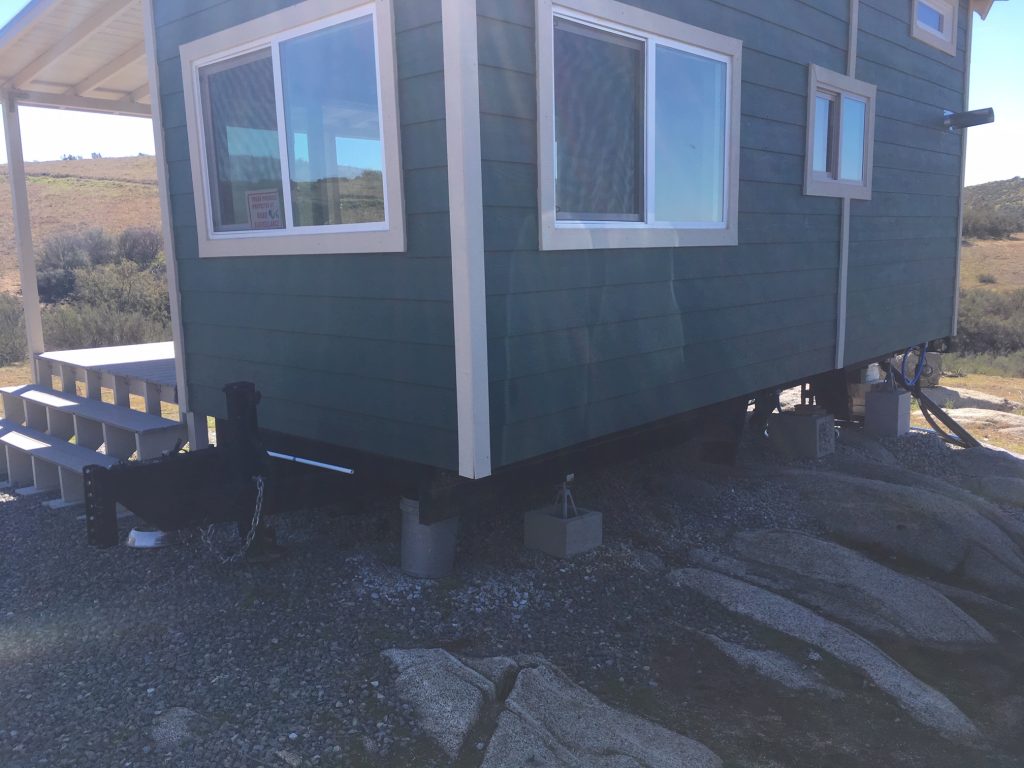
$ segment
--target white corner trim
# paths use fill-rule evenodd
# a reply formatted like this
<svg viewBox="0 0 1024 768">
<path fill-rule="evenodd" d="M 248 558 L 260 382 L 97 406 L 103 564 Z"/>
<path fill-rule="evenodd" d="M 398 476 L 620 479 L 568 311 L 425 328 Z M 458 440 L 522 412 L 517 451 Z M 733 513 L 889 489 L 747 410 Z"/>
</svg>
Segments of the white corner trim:
<svg viewBox="0 0 1024 768">
<path fill-rule="evenodd" d="M 161 214 L 162 235 L 169 297 L 178 403 L 180 411 L 189 423 L 189 441 L 191 446 L 205 446 L 208 442 L 205 420 L 201 420 L 202 434 L 194 434 L 197 430 L 193 421 L 187 419 L 189 408 L 185 362 L 184 335 L 181 313 L 181 303 L 174 246 L 163 128 L 156 46 L 156 38 L 153 0 L 143 0 L 143 22 L 149 87 L 152 98 L 152 125 L 154 137 L 155 157 Z"/>
<path fill-rule="evenodd" d="M 444 79 L 448 169 L 458 430 L 459 475 L 469 478 L 482 478 L 491 474 L 491 466 L 483 214 L 476 0 L 442 0 Z"/>
<path fill-rule="evenodd" d="M 959 298 L 961 283 L 961 268 L 963 239 L 962 235 L 963 227 L 964 193 L 968 144 L 967 131 L 961 131 L 961 159 L 959 201 L 956 237 L 957 239 L 955 281 L 953 297 L 953 316 L 951 326 L 951 336 L 956 336 L 958 329 L 959 307 Z M 963 109 L 969 109 L 971 62 L 973 43 L 974 17 L 970 12 L 965 20 L 966 32 L 966 46 L 964 75 Z"/>
<path fill-rule="evenodd" d="M 835 369 L 840 370 L 845 367 L 845 352 L 847 317 L 849 256 L 851 219 L 851 196 L 842 197 L 840 229 L 840 248 L 837 281 L 837 308 Z M 846 76 L 855 83 L 857 62 L 859 27 L 859 8 L 860 0 L 849 0 L 848 47 Z M 867 151 L 866 169 L 869 195 L 870 189 L 871 168 L 873 164 L 873 132 L 874 118 L 872 97 L 870 111 L 870 145 Z M 813 134 L 809 131 L 807 148 L 808 162 L 811 147 L 810 138 Z M 812 88 L 809 92 L 809 103 L 815 91 Z M 813 108 L 808 117 L 809 121 L 813 120 Z"/>
<path fill-rule="evenodd" d="M 848 273 L 849 269 L 850 232 L 851 216 L 851 198 L 843 198 L 841 202 L 840 247 L 838 272 L 837 299 L 836 349 L 835 368 L 842 369 L 845 365 L 845 351 L 847 316 Z"/>
</svg>

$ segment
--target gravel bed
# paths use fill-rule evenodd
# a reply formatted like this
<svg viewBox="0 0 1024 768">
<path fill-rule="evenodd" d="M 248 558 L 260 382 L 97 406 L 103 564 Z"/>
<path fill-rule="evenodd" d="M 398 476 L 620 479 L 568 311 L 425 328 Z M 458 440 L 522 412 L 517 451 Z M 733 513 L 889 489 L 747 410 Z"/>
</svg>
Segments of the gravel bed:
<svg viewBox="0 0 1024 768">
<path fill-rule="evenodd" d="M 86 545 L 81 507 L 51 512 L 37 498 L 0 497 L 0 766 L 364 766 L 444 766 L 444 755 L 418 732 L 409 710 L 391 693 L 392 672 L 379 653 L 389 647 L 439 647 L 474 656 L 542 654 L 599 696 L 696 737 L 712 726 L 663 693 L 664 676 L 677 675 L 679 639 L 709 632 L 731 642 L 758 643 L 749 626 L 692 594 L 667 588 L 666 570 L 685 563 L 690 547 L 717 547 L 738 529 L 810 526 L 798 505 L 770 477 L 783 463 L 754 438 L 744 446 L 738 468 L 691 465 L 682 450 L 665 451 L 605 472 L 579 475 L 577 502 L 605 513 L 605 547 L 565 563 L 525 550 L 521 545 L 523 500 L 504 499 L 462 521 L 456 574 L 439 582 L 414 579 L 400 573 L 398 498 L 373 497 L 358 511 L 312 510 L 273 520 L 289 556 L 271 565 L 223 565 L 193 532 L 178 545 L 164 550 L 94 549 Z M 941 461 L 938 449 L 914 438 L 897 446 L 909 466 Z M 230 526 L 222 526 L 213 539 L 222 552 L 238 545 Z"/>
</svg>

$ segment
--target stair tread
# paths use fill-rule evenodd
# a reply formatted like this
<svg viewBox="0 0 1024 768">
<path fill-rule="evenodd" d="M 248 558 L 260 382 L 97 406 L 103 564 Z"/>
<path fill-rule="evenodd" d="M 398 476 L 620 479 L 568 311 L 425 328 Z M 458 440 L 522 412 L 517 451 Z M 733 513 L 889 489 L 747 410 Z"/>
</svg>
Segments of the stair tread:
<svg viewBox="0 0 1024 768">
<path fill-rule="evenodd" d="M 141 433 L 171 429 L 182 429 L 183 425 L 179 422 L 116 405 L 67 393 L 59 392 L 37 385 L 22 385 L 0 388 L 1 392 L 53 408 L 134 432 Z"/>
<path fill-rule="evenodd" d="M 32 455 L 66 468 L 81 473 L 84 467 L 93 464 L 109 467 L 117 464 L 121 461 L 115 457 L 105 455 L 89 449 L 68 443 L 59 438 L 45 434 L 21 425 L 16 424 L 0 418 L 0 442 Z"/>
</svg>

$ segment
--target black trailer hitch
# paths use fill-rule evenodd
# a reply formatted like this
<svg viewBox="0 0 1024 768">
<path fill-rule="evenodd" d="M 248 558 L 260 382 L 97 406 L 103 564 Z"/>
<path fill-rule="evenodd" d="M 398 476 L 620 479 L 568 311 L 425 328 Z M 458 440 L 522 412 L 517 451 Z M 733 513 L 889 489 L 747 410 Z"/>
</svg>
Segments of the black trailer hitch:
<svg viewBox="0 0 1024 768">
<path fill-rule="evenodd" d="M 335 502 L 346 489 L 346 480 L 352 470 L 266 451 L 260 438 L 256 409 L 261 396 L 251 382 L 238 382 L 226 385 L 227 419 L 219 424 L 218 445 L 204 450 L 173 453 L 151 460 L 126 462 L 107 468 L 95 464 L 84 468 L 87 539 L 94 546 L 109 547 L 119 543 L 117 506 L 123 506 L 152 527 L 165 532 L 232 520 L 241 524 L 250 519 L 257 492 L 253 477 L 264 477 L 264 514 L 273 514 Z M 286 461 L 271 461 L 272 456 Z"/>
</svg>

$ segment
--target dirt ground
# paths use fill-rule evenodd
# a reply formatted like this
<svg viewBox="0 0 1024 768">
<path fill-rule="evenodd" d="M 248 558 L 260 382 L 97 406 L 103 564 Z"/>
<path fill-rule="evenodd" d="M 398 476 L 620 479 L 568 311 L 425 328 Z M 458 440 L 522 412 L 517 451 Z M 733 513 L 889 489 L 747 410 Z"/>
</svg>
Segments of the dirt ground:
<svg viewBox="0 0 1024 768">
<path fill-rule="evenodd" d="M 898 766 L 940 768 L 1024 766 L 1024 624 L 1019 593 L 954 601 L 995 636 L 997 643 L 981 648 L 924 648 L 909 642 L 869 636 L 890 657 L 950 699 L 981 731 L 976 742 L 952 741 L 918 722 L 858 670 L 790 635 L 775 632 L 669 580 L 674 569 L 692 565 L 694 547 L 718 552 L 741 530 L 794 529 L 825 536 L 819 513 L 829 497 L 829 482 L 813 478 L 850 478 L 865 461 L 907 476 L 905 489 L 923 481 L 914 472 L 956 480 L 955 452 L 928 435 L 914 435 L 880 444 L 841 438 L 836 456 L 816 461 L 783 460 L 760 437 L 747 440 L 736 468 L 693 463 L 681 449 L 664 451 L 600 473 L 579 474 L 577 501 L 605 513 L 604 547 L 565 562 L 523 549 L 521 513 L 548 490 L 496 500 L 462 520 L 455 574 L 444 581 L 422 581 L 400 574 L 397 498 L 371 497 L 333 509 L 302 512 L 274 521 L 289 556 L 269 565 L 225 565 L 192 533 L 179 546 L 153 551 L 88 548 L 80 508 L 50 511 L 37 498 L 5 495 L 0 503 L 0 766 L 451 766 L 396 691 L 394 672 L 379 654 L 387 648 L 442 648 L 469 657 L 523 654 L 544 657 L 601 700 L 705 744 L 730 767 Z M 707 636 L 783 653 L 843 695 L 790 690 L 732 661 Z M 902 572 L 936 578 L 937 573 L 879 551 L 875 558 Z M 214 549 L 224 554 L 238 545 L 229 525 L 215 532 Z M 952 572 L 941 577 L 974 596 L 979 587 Z"/>
<path fill-rule="evenodd" d="M 1024 288 L 1024 233 L 1019 233 L 1011 239 L 1001 240 L 979 240 L 965 241 L 961 253 L 961 289 L 982 287 L 999 291 L 1006 291 Z M 979 279 L 980 274 L 991 276 L 996 281 L 982 283 Z"/>
</svg>

